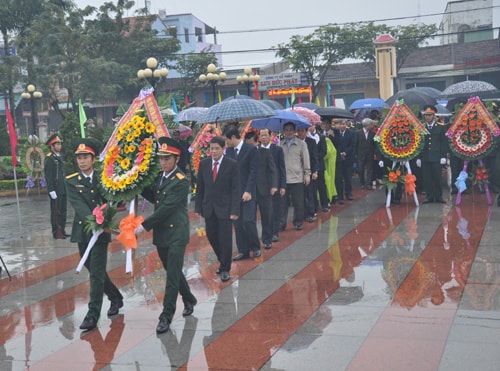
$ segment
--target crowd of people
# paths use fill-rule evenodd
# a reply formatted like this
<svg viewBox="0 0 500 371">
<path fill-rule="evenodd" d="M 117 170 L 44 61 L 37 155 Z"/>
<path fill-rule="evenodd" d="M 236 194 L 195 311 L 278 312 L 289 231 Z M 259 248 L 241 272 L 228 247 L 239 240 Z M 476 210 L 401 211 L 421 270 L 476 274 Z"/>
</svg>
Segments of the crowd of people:
<svg viewBox="0 0 500 371">
<path fill-rule="evenodd" d="M 135 231 L 153 230 L 153 241 L 167 274 L 164 302 L 156 332 L 163 333 L 168 330 L 176 309 L 177 296 L 181 294 L 184 304 L 183 316 L 191 316 L 197 303 L 182 272 L 183 257 L 189 240 L 189 224 L 187 204 L 189 189 L 196 183 L 195 213 L 204 218 L 207 237 L 219 262 L 216 272 L 223 283 L 229 281 L 232 262 L 261 257 L 261 247 L 269 249 L 280 240 L 280 233 L 290 227 L 298 231 L 304 229 L 304 223 L 314 223 L 319 213 L 329 213 L 336 204 L 342 204 L 353 200 L 353 177 L 358 176 L 360 189 L 375 190 L 392 163 L 379 150 L 374 138 L 381 118 L 375 113 L 355 125 L 350 119 L 323 117 L 321 124 L 297 128 L 295 122 L 288 122 L 283 125 L 281 137 L 266 128 L 241 132 L 237 124 L 225 124 L 222 135 L 211 138 L 209 145 L 210 156 L 201 160 L 197 174 L 192 174 L 187 143 L 175 131 L 173 138 L 159 137 L 157 153 L 161 169 L 154 183 L 142 191 L 142 196 L 154 204 L 154 210 Z M 106 196 L 97 185 L 100 179 L 99 170 L 93 168 L 98 148 L 91 140 L 83 139 L 75 144 L 74 151 L 79 171 L 65 177 L 60 156 L 62 139 L 55 133 L 46 144 L 52 149 L 44 164 L 50 199 L 52 232 L 55 239 L 70 237 L 76 243 L 82 257 L 91 235 L 83 229 L 84 220 Z M 448 125 L 439 119 L 435 106 L 426 106 L 423 110 L 423 122 L 430 134 L 425 136 L 422 149 L 411 165 L 417 180 L 416 193 L 425 193 L 424 203 L 444 203 L 441 179 L 443 168 L 451 164 L 452 179 L 456 178 L 464 163 L 452 155 L 445 134 Z M 80 328 L 87 331 L 96 328 L 101 311 L 103 295 L 107 295 L 110 301 L 108 316 L 115 316 L 123 305 L 123 296 L 107 276 L 105 255 L 110 238 L 109 233 L 103 232 L 85 264 L 90 273 L 90 293 L 89 310 Z M 75 211 L 71 235 L 65 233 L 66 195 Z M 392 204 L 400 203 L 404 185 L 400 183 L 392 191 Z M 499 152 L 498 148 L 484 161 L 496 175 L 495 160 Z M 491 176 L 492 192 L 498 192 L 497 176 Z M 233 226 L 237 252 L 233 257 Z M 260 214 L 260 235 L 257 225 L 258 214 Z M 288 215 L 292 206 L 291 226 Z M 452 194 L 458 192 L 452 184 Z M 186 173 L 191 173 L 191 183 Z"/>
</svg>

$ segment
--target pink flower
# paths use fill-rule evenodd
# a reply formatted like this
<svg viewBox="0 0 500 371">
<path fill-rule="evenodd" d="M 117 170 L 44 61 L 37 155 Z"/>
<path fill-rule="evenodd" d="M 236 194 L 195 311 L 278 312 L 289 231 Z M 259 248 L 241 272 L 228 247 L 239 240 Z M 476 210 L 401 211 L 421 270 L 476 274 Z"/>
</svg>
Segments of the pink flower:
<svg viewBox="0 0 500 371">
<path fill-rule="evenodd" d="M 104 221 L 104 217 L 103 213 L 107 206 L 107 204 L 106 203 L 100 206 L 95 207 L 92 213 L 96 218 L 96 222 L 98 225 L 102 225 Z"/>
</svg>

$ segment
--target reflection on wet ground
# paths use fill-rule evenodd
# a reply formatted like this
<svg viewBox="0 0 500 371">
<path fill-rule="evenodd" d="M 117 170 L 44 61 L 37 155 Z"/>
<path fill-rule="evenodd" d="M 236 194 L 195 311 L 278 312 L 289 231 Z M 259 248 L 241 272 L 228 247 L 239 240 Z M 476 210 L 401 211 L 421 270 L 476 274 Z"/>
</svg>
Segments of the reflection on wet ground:
<svg viewBox="0 0 500 371">
<path fill-rule="evenodd" d="M 125 254 L 119 242 L 111 242 L 108 257 L 108 272 L 125 296 L 125 306 L 115 318 L 101 317 L 97 330 L 82 334 L 78 327 L 86 312 L 88 293 L 88 273 L 74 274 L 78 259 L 76 247 L 67 240 L 52 240 L 48 226 L 46 194 L 20 198 L 21 224 L 17 217 L 18 206 L 14 198 L 0 199 L 2 226 L 0 253 L 12 275 L 10 282 L 3 271 L 0 284 L 0 370 L 108 369 L 121 370 L 154 370 L 165 367 L 195 370 L 302 370 L 306 369 L 331 370 L 497 370 L 500 363 L 499 343 L 500 323 L 500 263 L 498 219 L 500 208 L 488 205 L 484 196 L 477 191 L 464 196 L 459 207 L 452 204 L 428 204 L 417 207 L 411 198 L 386 209 L 384 191 L 375 191 L 357 190 L 354 199 L 341 206 L 335 205 L 330 213 L 320 213 L 315 223 L 306 223 L 303 231 L 285 230 L 271 250 L 264 250 L 261 258 L 233 263 L 230 282 L 223 284 L 215 273 L 218 263 L 202 231 L 203 222 L 191 216 L 192 237 L 185 256 L 184 272 L 198 301 L 193 317 L 183 318 L 178 310 L 168 333 L 157 336 L 155 330 L 165 287 L 165 275 L 148 233 L 143 234 L 134 258 L 134 275 L 125 274 Z"/>
</svg>

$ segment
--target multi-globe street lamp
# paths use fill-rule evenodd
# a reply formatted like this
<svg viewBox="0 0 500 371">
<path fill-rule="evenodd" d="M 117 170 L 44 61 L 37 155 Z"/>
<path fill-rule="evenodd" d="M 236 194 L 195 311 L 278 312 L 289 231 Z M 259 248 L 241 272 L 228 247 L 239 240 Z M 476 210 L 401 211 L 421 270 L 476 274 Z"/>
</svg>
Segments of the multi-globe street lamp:
<svg viewBox="0 0 500 371">
<path fill-rule="evenodd" d="M 212 86 L 213 104 L 217 104 L 216 91 L 216 85 L 221 84 L 226 80 L 227 76 L 225 72 L 221 71 L 222 72 L 217 72 L 217 67 L 212 63 L 207 66 L 207 73 L 199 75 L 198 81 L 202 84 L 208 84 Z"/>
<path fill-rule="evenodd" d="M 42 98 L 42 93 L 36 90 L 36 89 L 35 85 L 31 84 L 30 84 L 26 87 L 26 91 L 21 94 L 21 97 L 26 100 L 29 100 L 30 102 L 31 113 L 31 117 L 33 133 L 35 136 L 37 133 L 37 119 L 36 104 L 36 100 Z"/>
<path fill-rule="evenodd" d="M 137 76 L 139 79 L 147 81 L 155 90 L 157 85 L 161 79 L 166 78 L 169 72 L 168 68 L 158 68 L 158 61 L 155 57 L 151 57 L 146 60 L 146 68 L 137 71 Z"/>
<path fill-rule="evenodd" d="M 250 96 L 250 86 L 254 84 L 255 82 L 257 85 L 260 80 L 260 75 L 256 74 L 252 76 L 252 69 L 249 67 L 245 67 L 243 70 L 243 75 L 240 75 L 236 77 L 237 82 L 240 84 L 245 84 L 247 88 L 247 95 Z"/>
</svg>

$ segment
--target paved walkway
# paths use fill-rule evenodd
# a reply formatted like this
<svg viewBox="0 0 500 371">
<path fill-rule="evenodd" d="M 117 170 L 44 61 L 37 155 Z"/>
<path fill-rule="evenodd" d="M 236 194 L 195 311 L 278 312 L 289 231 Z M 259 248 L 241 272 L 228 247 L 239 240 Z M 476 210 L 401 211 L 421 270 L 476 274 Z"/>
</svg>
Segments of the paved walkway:
<svg viewBox="0 0 500 371">
<path fill-rule="evenodd" d="M 330 213 L 320 213 L 314 223 L 306 223 L 303 231 L 287 228 L 270 250 L 263 250 L 262 258 L 233 263 L 230 282 L 221 283 L 216 273 L 216 258 L 201 231 L 203 223 L 191 214 L 192 237 L 186 253 L 184 271 L 198 300 L 193 317 L 183 318 L 181 300 L 170 332 L 157 336 L 155 332 L 165 284 L 165 276 L 149 234 L 144 234 L 136 252 L 134 277 L 125 274 L 125 254 L 120 244 L 113 240 L 109 249 L 108 271 L 125 296 L 125 305 L 116 318 L 107 319 L 107 302 L 96 330 L 84 335 L 77 329 L 85 314 L 89 288 L 88 273 L 74 274 L 78 259 L 76 246 L 68 241 L 52 239 L 48 219 L 48 199 L 46 195 L 21 196 L 19 207 L 22 217 L 20 229 L 15 198 L 0 198 L 0 253 L 13 277 L 11 282 L 2 271 L 0 283 L 0 370 L 155 370 L 167 368 L 193 370 L 500 370 L 500 207 L 488 206 L 484 194 L 474 193 L 464 196 L 460 207 L 449 204 L 428 204 L 415 207 L 413 200 L 404 198 L 402 203 L 386 210 L 384 190 L 368 191 L 358 189 L 345 205 L 334 205 Z M 151 212 L 151 205 L 146 205 L 145 214 Z"/>
</svg>

